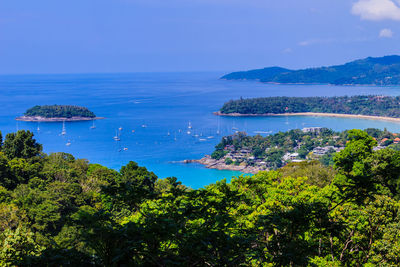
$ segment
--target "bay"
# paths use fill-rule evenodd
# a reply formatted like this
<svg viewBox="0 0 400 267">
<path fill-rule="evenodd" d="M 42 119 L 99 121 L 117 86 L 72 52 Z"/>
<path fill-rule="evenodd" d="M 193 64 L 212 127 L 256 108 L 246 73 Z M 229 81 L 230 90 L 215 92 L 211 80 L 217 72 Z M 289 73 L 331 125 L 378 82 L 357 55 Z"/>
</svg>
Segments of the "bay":
<svg viewBox="0 0 400 267">
<path fill-rule="evenodd" d="M 237 172 L 212 170 L 196 164 L 184 164 L 179 162 L 185 159 L 197 159 L 211 152 L 223 135 L 231 134 L 238 130 L 254 135 L 258 132 L 271 133 L 312 126 L 327 127 L 335 130 L 375 128 L 386 128 L 391 131 L 400 132 L 400 123 L 361 119 L 299 116 L 291 117 L 260 117 L 248 118 L 216 117 L 211 113 L 218 110 L 224 102 L 232 99 L 267 96 L 324 96 L 369 94 L 400 95 L 400 87 L 385 87 L 359 86 L 355 87 L 320 85 L 277 85 L 246 81 L 227 81 L 218 79 L 223 73 L 197 72 L 199 73 L 141 73 L 95 74 L 35 75 L 14 75 L 0 76 L 0 130 L 4 134 L 21 129 L 33 131 L 37 140 L 43 144 L 45 153 L 62 151 L 117 170 L 132 160 L 154 172 L 161 178 L 175 176 L 186 185 L 196 188 L 202 187 L 213 182 L 241 174 Z M 25 112 L 29 107 L 46 104 L 66 104 L 86 106 L 98 115 L 107 119 L 95 121 L 96 129 L 90 129 L 92 122 L 66 122 L 67 135 L 61 136 L 62 123 L 46 123 L 16 122 L 15 118 Z M 122 141 L 113 141 L 117 131 Z M 188 135 L 189 121 L 193 128 Z"/>
</svg>

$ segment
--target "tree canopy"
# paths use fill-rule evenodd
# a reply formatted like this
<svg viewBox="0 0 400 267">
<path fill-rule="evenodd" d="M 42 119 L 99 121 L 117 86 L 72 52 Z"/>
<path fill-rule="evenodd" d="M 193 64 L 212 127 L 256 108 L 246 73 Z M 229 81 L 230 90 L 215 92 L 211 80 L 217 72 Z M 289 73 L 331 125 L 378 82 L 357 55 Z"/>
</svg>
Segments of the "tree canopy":
<svg viewBox="0 0 400 267">
<path fill-rule="evenodd" d="M 0 266 L 357 266 L 366 265 L 399 266 L 400 241 L 399 237 L 400 219 L 399 184 L 400 152 L 390 149 L 372 151 L 375 140 L 364 131 L 353 130 L 349 132 L 346 148 L 335 156 L 335 171 L 316 162 L 289 165 L 277 171 L 261 172 L 255 175 L 234 177 L 230 182 L 223 180 L 199 189 L 192 189 L 183 185 L 174 177 L 160 179 L 153 173 L 133 162 L 129 163 L 118 171 L 63 153 L 43 154 L 30 134 L 22 131 L 6 135 L 4 143 L 13 144 L 16 136 L 22 136 L 29 141 L 12 153 L 0 152 Z"/>
<path fill-rule="evenodd" d="M 41 106 L 37 105 L 27 110 L 24 115 L 32 117 L 38 116 L 46 118 L 62 118 L 81 117 L 94 118 L 97 116 L 93 112 L 84 107 L 68 105 L 47 105 Z"/>
<path fill-rule="evenodd" d="M 380 116 L 400 118 L 400 96 L 390 97 L 392 96 L 378 96 L 370 95 L 368 96 L 350 96 L 328 97 L 274 97 L 256 98 L 233 100 L 227 101 L 219 111 L 223 114 L 229 114 L 236 113 L 245 115 L 256 114 L 274 114 L 297 113 L 311 112 L 322 113 L 351 114 L 359 115 Z"/>
</svg>

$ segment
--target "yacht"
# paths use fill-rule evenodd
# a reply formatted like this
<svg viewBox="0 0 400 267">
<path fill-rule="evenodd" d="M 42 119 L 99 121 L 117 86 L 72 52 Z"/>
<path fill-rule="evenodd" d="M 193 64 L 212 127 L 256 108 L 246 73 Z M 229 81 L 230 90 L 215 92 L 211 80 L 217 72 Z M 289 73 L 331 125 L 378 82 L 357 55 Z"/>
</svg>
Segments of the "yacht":
<svg viewBox="0 0 400 267">
<path fill-rule="evenodd" d="M 66 146 L 70 146 L 71 144 L 71 143 L 68 139 L 68 143 L 67 141 Z"/>
<path fill-rule="evenodd" d="M 61 135 L 66 135 L 66 132 L 65 121 L 63 121 L 63 125 Z"/>
<path fill-rule="evenodd" d="M 117 131 L 116 130 L 116 135 L 112 138 L 116 141 L 120 141 L 119 135 Z"/>
</svg>

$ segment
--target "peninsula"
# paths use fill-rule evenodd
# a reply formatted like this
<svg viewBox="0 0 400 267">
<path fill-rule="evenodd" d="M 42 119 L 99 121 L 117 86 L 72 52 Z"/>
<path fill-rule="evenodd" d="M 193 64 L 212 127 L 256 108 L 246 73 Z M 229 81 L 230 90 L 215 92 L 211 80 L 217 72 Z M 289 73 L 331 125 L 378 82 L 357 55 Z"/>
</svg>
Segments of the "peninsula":
<svg viewBox="0 0 400 267">
<path fill-rule="evenodd" d="M 400 85 L 400 56 L 394 55 L 393 56 L 375 57 L 377 58 L 370 57 L 350 62 L 342 65 L 294 70 L 278 67 L 271 67 L 260 69 L 245 71 L 235 72 L 225 75 L 220 79 L 233 80 L 255 80 L 267 83 L 294 84 L 321 84 L 344 85 L 381 85 L 385 86 Z"/>
<path fill-rule="evenodd" d="M 18 117 L 15 119 L 20 121 L 43 122 L 48 122 L 71 121 L 85 121 L 90 120 L 103 119 L 103 117 L 98 117 L 91 111 L 84 107 L 69 105 L 48 105 L 38 106 L 38 105 L 29 109 L 25 112 L 23 116 Z"/>
<path fill-rule="evenodd" d="M 211 155 L 207 155 L 199 160 L 186 160 L 185 163 L 199 163 L 206 166 L 207 168 L 223 170 L 232 170 L 255 174 L 261 171 L 281 168 L 289 163 L 297 163 L 311 161 L 318 161 L 327 166 L 333 165 L 334 154 L 344 149 L 348 138 L 348 131 L 336 132 L 326 128 L 316 127 L 310 127 L 301 129 L 291 130 L 287 132 L 281 132 L 263 137 L 259 135 L 253 136 L 248 136 L 245 132 L 240 132 L 230 136 L 223 137 L 220 143 L 216 145 L 215 150 Z M 400 139 L 398 134 L 372 128 L 364 130 L 377 141 L 377 145 L 372 149 L 375 151 L 387 148 L 391 148 L 396 150 L 400 150 Z"/>
<path fill-rule="evenodd" d="M 225 103 L 219 111 L 215 113 L 216 115 L 229 116 L 291 116 L 298 115 L 327 116 L 344 117 L 374 119 L 396 121 L 400 121 L 400 97 L 384 96 L 378 96 L 371 95 L 367 96 L 351 96 L 329 97 L 272 97 L 232 100 Z"/>
</svg>

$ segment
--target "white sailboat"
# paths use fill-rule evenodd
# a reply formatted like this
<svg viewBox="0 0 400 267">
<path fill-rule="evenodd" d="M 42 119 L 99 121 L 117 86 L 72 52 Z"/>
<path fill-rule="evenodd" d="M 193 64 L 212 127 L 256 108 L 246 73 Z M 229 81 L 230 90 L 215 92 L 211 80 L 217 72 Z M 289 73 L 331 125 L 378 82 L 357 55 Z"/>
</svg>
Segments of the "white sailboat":
<svg viewBox="0 0 400 267">
<path fill-rule="evenodd" d="M 93 123 L 91 127 L 89 128 L 91 129 L 95 129 L 96 128 L 95 123 L 95 121 L 93 119 Z"/>
<path fill-rule="evenodd" d="M 37 130 L 39 133 L 40 129 L 39 124 L 38 122 Z"/>
<path fill-rule="evenodd" d="M 63 121 L 63 125 L 61 135 L 66 135 L 67 131 L 66 133 L 65 121 Z"/>
<path fill-rule="evenodd" d="M 116 135 L 112 138 L 116 141 L 120 141 L 119 135 L 117 130 L 116 131 Z"/>
<path fill-rule="evenodd" d="M 190 120 L 188 124 L 188 129 L 192 129 L 192 126 Z"/>
<path fill-rule="evenodd" d="M 219 135 L 220 135 L 220 119 L 218 116 L 218 128 L 216 134 Z"/>
</svg>

